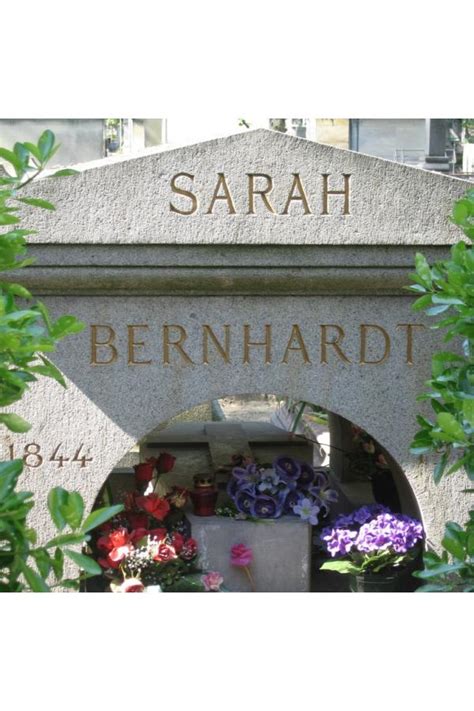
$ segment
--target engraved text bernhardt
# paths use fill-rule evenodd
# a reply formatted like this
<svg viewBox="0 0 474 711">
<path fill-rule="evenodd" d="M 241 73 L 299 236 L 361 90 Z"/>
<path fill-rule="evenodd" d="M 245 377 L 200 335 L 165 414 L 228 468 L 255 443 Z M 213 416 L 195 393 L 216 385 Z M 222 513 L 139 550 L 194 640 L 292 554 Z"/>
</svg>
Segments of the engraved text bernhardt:
<svg viewBox="0 0 474 711">
<path fill-rule="evenodd" d="M 296 214 L 307 215 L 323 215 L 339 214 L 346 216 L 351 214 L 351 175 L 347 173 L 336 175 L 321 173 L 318 177 L 317 184 L 309 183 L 297 172 L 290 174 L 287 181 L 279 181 L 279 188 L 277 196 L 272 176 L 266 173 L 248 173 L 244 175 L 244 199 L 240 198 L 240 203 L 236 196 L 235 183 L 222 172 L 217 173 L 215 181 L 204 190 L 199 190 L 195 185 L 195 174 L 188 172 L 181 172 L 172 176 L 170 183 L 171 190 L 177 197 L 173 196 L 169 203 L 170 212 L 186 216 L 197 214 L 216 214 L 225 215 L 267 213 L 282 215 Z"/>
<path fill-rule="evenodd" d="M 90 363 L 94 366 L 108 366 L 118 362 L 133 366 L 143 366 L 155 364 L 166 366 L 199 365 L 266 364 L 280 364 L 295 366 L 316 364 L 378 366 L 383 364 L 393 357 L 398 358 L 406 365 L 413 365 L 416 353 L 416 337 L 425 326 L 415 323 L 398 323 L 391 329 L 375 323 L 363 323 L 349 327 L 334 323 L 324 323 L 311 327 L 294 324 L 285 328 L 266 323 L 259 326 L 247 324 L 233 325 L 227 324 L 217 325 L 203 324 L 190 328 L 178 323 L 153 324 L 145 323 L 125 324 L 121 326 L 103 323 L 90 325 Z"/>
</svg>

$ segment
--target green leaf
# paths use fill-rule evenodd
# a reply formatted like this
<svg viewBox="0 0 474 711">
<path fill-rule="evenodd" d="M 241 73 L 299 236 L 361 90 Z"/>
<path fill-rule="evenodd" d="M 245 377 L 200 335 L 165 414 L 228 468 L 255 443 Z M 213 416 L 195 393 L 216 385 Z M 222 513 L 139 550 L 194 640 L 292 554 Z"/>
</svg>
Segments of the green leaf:
<svg viewBox="0 0 474 711">
<path fill-rule="evenodd" d="M 40 548 L 31 552 L 31 555 L 34 559 L 39 572 L 42 578 L 45 579 L 48 577 L 52 564 L 51 558 L 45 549 Z"/>
<path fill-rule="evenodd" d="M 68 315 L 63 315 L 57 319 L 57 321 L 52 325 L 51 332 L 51 336 L 56 340 L 72 334 L 82 332 L 85 327 L 85 324 L 77 320 L 74 316 Z"/>
<path fill-rule="evenodd" d="M 61 507 L 61 511 L 66 521 L 72 529 L 79 528 L 81 523 L 84 510 L 84 503 L 81 495 L 77 492 L 69 492 L 66 501 Z"/>
<path fill-rule="evenodd" d="M 432 300 L 434 304 L 460 305 L 465 305 L 465 302 L 460 299 L 456 297 L 448 296 L 450 295 L 434 294 Z"/>
<path fill-rule="evenodd" d="M 430 308 L 426 309 L 426 314 L 432 316 L 437 315 L 444 312 L 445 311 L 449 308 L 449 305 L 438 305 Z"/>
<path fill-rule="evenodd" d="M 417 311 L 424 309 L 430 305 L 431 305 L 432 301 L 432 296 L 431 294 L 427 294 L 417 299 L 412 305 L 412 310 Z"/>
<path fill-rule="evenodd" d="M 437 414 L 437 420 L 438 424 L 444 432 L 445 432 L 451 437 L 455 438 L 455 440 L 461 442 L 466 440 L 466 436 L 462 427 L 455 417 L 449 413 L 446 412 Z"/>
<path fill-rule="evenodd" d="M 0 502 L 12 493 L 16 485 L 18 478 L 23 470 L 23 462 L 20 458 L 5 462 L 0 462 Z"/>
<path fill-rule="evenodd" d="M 0 226 L 2 225 L 6 225 L 15 224 L 20 222 L 20 218 L 16 216 L 9 213 L 1 212 L 0 213 Z"/>
<path fill-rule="evenodd" d="M 463 400 L 462 407 L 463 415 L 465 420 L 474 428 L 474 399 L 470 399 L 468 400 Z"/>
<path fill-rule="evenodd" d="M 41 156 L 41 162 L 43 163 L 49 158 L 54 146 L 55 138 L 54 134 L 51 130 L 47 130 L 42 133 L 39 139 L 38 144 L 38 149 Z"/>
<path fill-rule="evenodd" d="M 463 467 L 466 461 L 465 457 L 463 457 L 459 459 L 447 470 L 446 475 L 450 475 L 450 474 L 454 473 Z"/>
<path fill-rule="evenodd" d="M 28 142 L 24 142 L 23 144 L 25 147 L 31 154 L 35 158 L 40 162 L 41 162 L 41 156 L 40 152 L 38 148 L 35 144 Z"/>
<path fill-rule="evenodd" d="M 5 414 L 0 414 L 0 423 L 2 423 L 9 429 L 14 432 L 18 433 L 22 433 L 26 432 L 30 430 L 32 425 L 25 420 L 20 416 L 13 413 L 9 413 Z"/>
<path fill-rule="evenodd" d="M 66 169 L 62 169 L 47 177 L 53 178 L 69 176 L 79 174 L 80 171 L 75 170 L 70 168 Z"/>
<path fill-rule="evenodd" d="M 125 509 L 122 504 L 101 508 L 91 512 L 82 525 L 82 532 L 85 533 L 95 528 L 108 520 Z"/>
<path fill-rule="evenodd" d="M 2 158 L 11 164 L 15 169 L 17 173 L 22 173 L 23 169 L 23 164 L 20 158 L 13 152 L 5 148 L 0 147 L 0 158 Z"/>
<path fill-rule="evenodd" d="M 432 282 L 431 270 L 425 257 L 420 253 L 416 253 L 415 257 L 415 261 L 416 271 L 419 277 L 421 278 L 428 288 L 431 288 Z"/>
<path fill-rule="evenodd" d="M 57 208 L 51 203 L 42 199 L 34 198 L 17 198 L 21 202 L 32 206 L 39 207 L 45 209 L 54 211 Z"/>
<path fill-rule="evenodd" d="M 414 572 L 413 575 L 419 578 L 423 579 L 427 579 L 435 577 L 439 575 L 443 575 L 453 573 L 462 569 L 466 567 L 464 563 L 456 563 L 452 564 L 448 563 L 444 563 L 433 567 L 432 568 Z"/>
<path fill-rule="evenodd" d="M 63 574 L 64 560 L 64 555 L 61 549 L 57 548 L 54 555 L 52 559 L 52 565 L 54 573 L 56 580 L 60 580 Z"/>
<path fill-rule="evenodd" d="M 52 519 L 57 529 L 61 531 L 66 526 L 66 520 L 62 511 L 62 507 L 66 504 L 68 496 L 68 492 L 64 489 L 60 487 L 55 487 L 48 493 L 48 508 Z"/>
<path fill-rule="evenodd" d="M 64 545 L 70 545 L 83 544 L 89 537 L 81 533 L 68 533 L 57 536 L 46 543 L 45 548 L 58 547 Z"/>
<path fill-rule="evenodd" d="M 37 373 L 46 377 L 52 378 L 58 382 L 64 387 L 66 388 L 66 382 L 63 375 L 55 365 L 44 356 L 40 355 L 41 359 L 45 365 L 34 366 L 28 367 L 28 372 Z"/>
<path fill-rule="evenodd" d="M 446 467 L 448 461 L 449 453 L 445 451 L 440 458 L 434 470 L 433 477 L 435 483 L 438 484 L 442 477 Z"/>
<path fill-rule="evenodd" d="M 442 546 L 455 558 L 460 561 L 464 561 L 465 557 L 465 550 L 463 545 L 454 531 L 450 530 L 446 526 L 445 534 L 441 542 Z"/>
<path fill-rule="evenodd" d="M 342 574 L 359 574 L 361 569 L 349 561 L 345 560 L 337 560 L 333 561 L 328 561 L 324 563 L 320 568 L 320 570 L 329 570 L 338 572 Z"/>
<path fill-rule="evenodd" d="M 18 563 L 21 570 L 30 588 L 34 592 L 49 592 L 50 588 L 39 574 L 26 564 L 22 559 L 18 559 Z"/>
<path fill-rule="evenodd" d="M 83 554 L 67 549 L 65 549 L 64 552 L 71 560 L 77 564 L 79 568 L 83 570 L 87 573 L 91 575 L 98 575 L 102 574 L 102 569 L 96 561 L 89 557 Z"/>
<path fill-rule="evenodd" d="M 21 285 L 16 283 L 4 282 L 0 282 L 0 288 L 18 297 L 26 299 L 31 299 L 32 297 L 31 293 L 27 289 Z"/>
</svg>

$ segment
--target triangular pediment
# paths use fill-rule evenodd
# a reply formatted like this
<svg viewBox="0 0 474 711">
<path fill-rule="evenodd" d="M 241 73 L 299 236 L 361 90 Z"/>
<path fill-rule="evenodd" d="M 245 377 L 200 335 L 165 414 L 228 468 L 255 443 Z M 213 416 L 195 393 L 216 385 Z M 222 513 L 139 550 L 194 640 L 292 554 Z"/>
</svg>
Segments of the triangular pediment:
<svg viewBox="0 0 474 711">
<path fill-rule="evenodd" d="M 450 243 L 459 237 L 459 232 L 447 219 L 454 201 L 471 185 L 464 181 L 351 151 L 341 149 L 261 129 L 205 142 L 87 168 L 75 177 L 41 180 L 29 190 L 32 195 L 39 195 L 56 204 L 57 212 L 34 216 L 34 225 L 40 231 L 31 241 L 54 243 L 143 244 L 239 244 L 342 245 L 346 244 L 399 245 L 438 245 Z"/>
</svg>

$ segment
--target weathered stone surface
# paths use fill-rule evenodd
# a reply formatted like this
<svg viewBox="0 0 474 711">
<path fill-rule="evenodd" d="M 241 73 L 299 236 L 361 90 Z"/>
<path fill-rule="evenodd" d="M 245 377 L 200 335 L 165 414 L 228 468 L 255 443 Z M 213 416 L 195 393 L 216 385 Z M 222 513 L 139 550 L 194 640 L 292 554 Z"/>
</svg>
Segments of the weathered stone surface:
<svg viewBox="0 0 474 711">
<path fill-rule="evenodd" d="M 29 191 L 55 203 L 59 207 L 55 215 L 35 216 L 35 226 L 41 231 L 31 241 L 85 244 L 292 244 L 296 245 L 313 244 L 445 244 L 456 239 L 457 229 L 446 220 L 453 201 L 466 190 L 466 182 L 380 159 L 260 129 L 255 131 L 93 168 L 71 179 L 58 181 L 43 181 Z M 274 185 L 267 198 L 275 214 L 270 212 L 261 198 L 255 197 L 255 214 L 249 214 L 248 173 L 269 175 Z M 343 215 L 343 196 L 329 196 L 329 215 L 322 215 L 323 174 L 328 174 L 329 190 L 340 190 L 343 186 L 343 174 L 351 175 L 350 215 Z M 195 214 L 185 215 L 170 211 L 170 203 L 184 212 L 193 208 L 191 198 L 171 192 L 171 179 L 179 173 L 191 174 L 195 179 L 183 177 L 175 184 L 196 195 L 197 205 Z M 294 173 L 299 174 L 311 214 L 306 214 L 302 200 L 292 201 L 287 214 L 283 214 L 292 186 Z M 220 199 L 210 209 L 219 174 L 224 174 L 235 212 L 229 215 L 230 202 Z M 264 178 L 255 181 L 255 189 L 265 189 Z"/>
<path fill-rule="evenodd" d="M 311 567 L 310 563 L 311 543 L 311 527 L 297 518 L 286 516 L 279 519 L 256 522 L 235 520 L 222 517 L 202 517 L 188 514 L 192 529 L 192 534 L 199 546 L 200 565 L 206 570 L 218 571 L 223 575 L 225 588 L 233 592 L 252 592 L 251 583 L 244 570 L 230 564 L 230 554 L 232 546 L 242 544 L 252 549 L 253 561 L 249 567 L 255 584 L 256 592 L 308 592 L 310 588 Z"/>
</svg>

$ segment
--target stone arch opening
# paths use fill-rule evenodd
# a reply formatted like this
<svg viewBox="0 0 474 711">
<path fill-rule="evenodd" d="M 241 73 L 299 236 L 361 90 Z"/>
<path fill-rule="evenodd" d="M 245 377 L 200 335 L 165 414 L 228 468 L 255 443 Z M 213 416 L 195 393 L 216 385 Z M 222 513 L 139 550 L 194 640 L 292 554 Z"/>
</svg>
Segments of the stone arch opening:
<svg viewBox="0 0 474 711">
<path fill-rule="evenodd" d="M 389 507 L 392 511 L 422 518 L 415 494 L 403 469 L 386 447 L 356 422 L 316 404 L 293 400 L 284 396 L 266 393 L 224 396 L 181 411 L 151 430 L 118 462 L 100 489 L 94 507 L 121 502 L 136 488 L 134 466 L 165 451 L 176 459 L 172 470 L 155 477 L 145 490 L 164 496 L 174 485 L 191 489 L 195 474 L 214 474 L 218 491 L 218 508 L 227 504 L 226 484 L 230 476 L 233 455 L 250 456 L 265 468 L 278 456 L 289 456 L 327 470 L 331 486 L 338 492 L 338 501 L 331 505 L 331 511 L 321 518 L 319 528 L 330 521 L 333 515 L 347 512 L 365 504 L 379 503 Z M 344 583 L 339 576 L 317 573 L 315 559 L 318 554 L 317 532 L 316 527 L 309 556 L 310 563 L 309 590 L 344 590 Z M 192 517 L 192 508 L 189 503 L 187 511 Z"/>
</svg>

